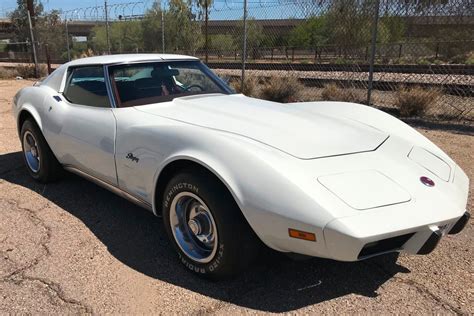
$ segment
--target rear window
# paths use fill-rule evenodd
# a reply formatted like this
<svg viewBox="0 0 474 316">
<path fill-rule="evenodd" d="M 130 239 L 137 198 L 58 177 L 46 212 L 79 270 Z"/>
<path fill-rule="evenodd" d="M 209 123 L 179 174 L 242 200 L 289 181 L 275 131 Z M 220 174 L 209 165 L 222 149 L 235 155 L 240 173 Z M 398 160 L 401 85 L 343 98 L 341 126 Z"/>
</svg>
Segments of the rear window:
<svg viewBox="0 0 474 316">
<path fill-rule="evenodd" d="M 82 105 L 97 107 L 101 107 L 110 108 L 110 103 L 105 82 L 103 68 L 102 66 L 88 66 L 84 67 L 73 68 L 69 70 L 64 93 L 65 98 L 72 103 Z"/>
</svg>

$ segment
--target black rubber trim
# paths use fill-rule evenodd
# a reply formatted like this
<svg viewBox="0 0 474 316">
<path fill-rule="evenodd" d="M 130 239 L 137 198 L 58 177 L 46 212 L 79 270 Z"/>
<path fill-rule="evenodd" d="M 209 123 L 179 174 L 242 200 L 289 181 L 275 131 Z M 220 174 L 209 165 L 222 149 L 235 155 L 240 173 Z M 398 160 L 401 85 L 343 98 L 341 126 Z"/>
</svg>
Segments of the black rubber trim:
<svg viewBox="0 0 474 316">
<path fill-rule="evenodd" d="M 418 254 L 423 255 L 431 253 L 436 247 L 438 244 L 442 236 L 442 232 L 439 230 L 435 230 L 430 236 L 423 246 L 421 247 L 417 253 Z"/>
<path fill-rule="evenodd" d="M 466 212 L 463 215 L 455 224 L 450 230 L 448 233 L 449 234 L 456 234 L 460 232 L 464 229 L 468 222 L 471 216 L 470 213 Z"/>
<path fill-rule="evenodd" d="M 358 255 L 358 259 L 363 259 L 372 256 L 398 250 L 414 235 L 414 233 L 406 234 L 385 239 L 372 242 L 365 245 Z"/>
</svg>

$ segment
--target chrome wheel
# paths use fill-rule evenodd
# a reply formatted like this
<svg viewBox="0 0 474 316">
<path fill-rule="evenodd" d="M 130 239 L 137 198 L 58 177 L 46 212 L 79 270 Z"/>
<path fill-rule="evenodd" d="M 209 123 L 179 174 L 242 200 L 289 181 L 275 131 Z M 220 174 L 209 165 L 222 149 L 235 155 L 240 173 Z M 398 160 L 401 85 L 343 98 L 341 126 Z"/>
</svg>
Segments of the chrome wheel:
<svg viewBox="0 0 474 316">
<path fill-rule="evenodd" d="M 36 173 L 39 171 L 40 167 L 40 152 L 39 150 L 37 141 L 33 134 L 29 131 L 26 131 L 23 136 L 23 149 L 26 161 L 30 170 Z"/>
<path fill-rule="evenodd" d="M 218 237 L 216 225 L 212 214 L 206 204 L 197 196 L 190 192 L 182 192 L 175 196 L 171 204 L 169 216 L 171 229 L 174 239 L 182 251 L 190 258 L 201 263 L 206 263 L 211 261 L 216 254 L 218 242 Z"/>
</svg>

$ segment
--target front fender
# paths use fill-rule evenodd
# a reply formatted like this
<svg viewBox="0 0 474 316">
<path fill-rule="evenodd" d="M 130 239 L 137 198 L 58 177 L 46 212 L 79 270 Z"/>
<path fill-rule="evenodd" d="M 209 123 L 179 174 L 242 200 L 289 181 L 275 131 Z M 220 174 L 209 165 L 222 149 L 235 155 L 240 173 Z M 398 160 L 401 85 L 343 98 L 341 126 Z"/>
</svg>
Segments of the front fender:
<svg viewBox="0 0 474 316">
<path fill-rule="evenodd" d="M 162 170 L 171 163 L 178 160 L 188 160 L 200 164 L 218 177 L 231 193 L 247 221 L 257 235 L 267 246 L 283 252 L 294 251 L 301 253 L 308 253 L 307 244 L 288 238 L 288 229 L 293 228 L 305 231 L 315 232 L 318 241 L 311 250 L 310 254 L 319 253 L 322 257 L 326 253 L 322 229 L 333 217 L 314 199 L 314 195 L 307 191 L 308 187 L 298 185 L 298 174 L 288 171 L 293 168 L 298 169 L 298 162 L 295 158 L 257 142 L 227 133 L 219 133 L 219 140 L 215 139 L 211 142 L 218 143 L 220 146 L 203 146 L 196 143 L 189 144 L 184 148 L 175 151 L 164 160 L 157 169 L 154 176 L 155 189 Z M 153 208 L 155 215 L 159 207 L 153 199 Z"/>
</svg>

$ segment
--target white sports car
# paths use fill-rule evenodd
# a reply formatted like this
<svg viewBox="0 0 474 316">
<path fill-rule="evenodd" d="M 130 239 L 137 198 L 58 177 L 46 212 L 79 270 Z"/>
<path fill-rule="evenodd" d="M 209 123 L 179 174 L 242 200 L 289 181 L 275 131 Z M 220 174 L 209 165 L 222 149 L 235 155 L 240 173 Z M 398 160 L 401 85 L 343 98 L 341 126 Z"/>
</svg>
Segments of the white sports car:
<svg viewBox="0 0 474 316">
<path fill-rule="evenodd" d="M 466 209 L 469 181 L 462 169 L 440 149 L 408 125 L 385 113 L 365 105 L 337 102 L 316 102 L 283 104 L 251 98 L 235 93 L 195 57 L 175 55 L 136 54 L 104 56 L 80 59 L 62 65 L 43 81 L 18 92 L 14 99 L 13 107 L 27 168 L 34 179 L 45 182 L 57 179 L 64 169 L 93 181 L 163 217 L 164 226 L 183 264 L 195 273 L 213 278 L 227 277 L 247 267 L 263 245 L 281 252 L 349 261 L 355 261 L 390 252 L 402 251 L 415 254 L 430 254 L 444 234 L 455 234 L 463 229 L 470 217 Z"/>
</svg>

